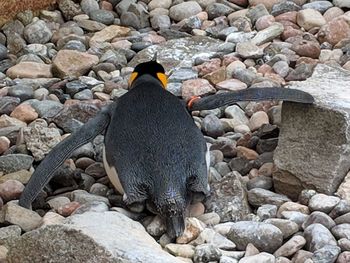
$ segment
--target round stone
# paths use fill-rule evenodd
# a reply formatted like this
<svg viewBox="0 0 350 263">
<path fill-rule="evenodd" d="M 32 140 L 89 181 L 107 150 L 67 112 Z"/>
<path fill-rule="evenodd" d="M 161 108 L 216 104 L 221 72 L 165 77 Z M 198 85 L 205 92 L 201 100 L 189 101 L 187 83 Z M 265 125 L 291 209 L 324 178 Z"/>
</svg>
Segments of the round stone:
<svg viewBox="0 0 350 263">
<path fill-rule="evenodd" d="M 90 19 L 94 21 L 102 23 L 106 25 L 110 25 L 114 23 L 114 16 L 112 12 L 107 10 L 92 10 L 90 13 Z"/>
</svg>

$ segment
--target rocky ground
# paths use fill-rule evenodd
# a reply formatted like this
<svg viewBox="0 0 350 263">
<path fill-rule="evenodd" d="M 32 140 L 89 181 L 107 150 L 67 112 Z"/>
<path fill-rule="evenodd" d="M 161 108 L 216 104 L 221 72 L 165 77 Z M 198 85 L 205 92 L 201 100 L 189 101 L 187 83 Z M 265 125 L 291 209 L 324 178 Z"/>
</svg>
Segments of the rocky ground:
<svg viewBox="0 0 350 263">
<path fill-rule="evenodd" d="M 134 65 L 147 60 L 157 51 L 161 62 L 170 74 L 168 90 L 185 100 L 194 95 L 205 95 L 254 87 L 270 87 L 283 86 L 291 81 L 303 81 L 311 76 L 315 66 L 320 63 L 350 69 L 350 2 L 346 0 L 320 1 L 294 0 L 219 0 L 176 1 L 164 0 L 110 0 L 106 1 L 86 0 L 78 1 L 60 0 L 55 9 L 34 14 L 29 11 L 18 14 L 17 19 L 4 24 L 0 35 L 0 262 L 45 262 L 26 258 L 25 251 L 36 240 L 41 238 L 46 245 L 56 241 L 55 234 L 64 232 L 66 228 L 77 230 L 80 244 L 91 243 L 91 252 L 97 244 L 110 251 L 113 242 L 121 242 L 113 249 L 118 250 L 123 244 L 124 261 L 115 261 L 105 258 L 102 262 L 157 262 L 198 262 L 243 263 L 260 262 L 325 262 L 350 263 L 350 199 L 318 193 L 314 190 L 305 190 L 295 197 L 275 192 L 273 177 L 275 170 L 273 154 L 278 142 L 281 119 L 281 103 L 276 101 L 246 102 L 218 109 L 192 113 L 194 120 L 211 146 L 210 180 L 212 195 L 207 202 L 192 204 L 184 235 L 171 243 L 159 218 L 146 212 L 136 213 L 127 210 L 107 178 L 102 162 L 103 135 L 77 150 L 33 204 L 33 211 L 19 207 L 16 202 L 35 168 L 50 150 L 60 141 L 76 130 L 102 107 L 127 92 L 127 82 Z M 108 226 L 113 221 L 124 222 L 115 227 L 114 241 L 91 230 L 99 217 Z M 74 250 L 69 262 L 79 262 L 82 251 Z M 83 261 L 100 262 L 105 255 L 95 255 Z M 89 239 L 80 236 L 81 225 L 91 231 L 85 234 Z M 30 252 L 45 256 L 46 246 L 42 250 Z M 148 234 L 140 226 L 128 218 L 141 222 Z M 66 244 L 78 245 L 67 237 Z M 47 251 L 55 248 L 58 244 L 52 244 Z M 167 253 L 159 249 L 155 239 Z M 100 233 L 109 233 L 101 226 Z"/>
</svg>

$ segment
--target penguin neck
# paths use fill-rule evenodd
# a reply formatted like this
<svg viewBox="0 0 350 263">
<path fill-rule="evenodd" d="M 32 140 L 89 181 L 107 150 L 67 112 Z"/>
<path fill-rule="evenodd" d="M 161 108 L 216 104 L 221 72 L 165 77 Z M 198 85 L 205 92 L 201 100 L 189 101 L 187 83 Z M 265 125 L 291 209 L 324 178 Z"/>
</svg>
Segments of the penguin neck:
<svg viewBox="0 0 350 263">
<path fill-rule="evenodd" d="M 148 88 L 164 90 L 164 89 L 161 82 L 156 78 L 153 76 L 149 74 L 142 74 L 144 75 L 139 76 L 134 82 L 131 87 L 131 89 L 143 89 Z"/>
</svg>

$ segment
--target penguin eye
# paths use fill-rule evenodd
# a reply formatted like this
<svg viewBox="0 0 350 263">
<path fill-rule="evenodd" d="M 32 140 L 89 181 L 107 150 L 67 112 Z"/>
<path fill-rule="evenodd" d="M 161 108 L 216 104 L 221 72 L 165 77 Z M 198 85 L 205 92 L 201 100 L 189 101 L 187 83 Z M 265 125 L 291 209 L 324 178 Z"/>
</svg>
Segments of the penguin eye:
<svg viewBox="0 0 350 263">
<path fill-rule="evenodd" d="M 166 88 L 168 80 L 167 81 L 167 77 L 165 73 L 158 72 L 157 74 L 157 78 L 159 79 L 162 84 L 164 89 Z"/>
<path fill-rule="evenodd" d="M 137 77 L 138 76 L 138 72 L 134 72 L 136 71 L 132 72 L 128 82 L 129 88 L 131 86 L 134 81 Z"/>
</svg>

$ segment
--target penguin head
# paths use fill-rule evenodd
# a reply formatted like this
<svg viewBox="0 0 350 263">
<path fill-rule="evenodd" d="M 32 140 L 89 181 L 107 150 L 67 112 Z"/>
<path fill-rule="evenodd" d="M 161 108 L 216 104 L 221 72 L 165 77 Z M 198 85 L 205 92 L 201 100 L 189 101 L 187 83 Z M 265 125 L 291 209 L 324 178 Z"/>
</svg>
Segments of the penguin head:
<svg viewBox="0 0 350 263">
<path fill-rule="evenodd" d="M 135 68 L 130 77 L 129 82 L 129 87 L 131 87 L 135 80 L 139 78 L 144 75 L 149 75 L 159 80 L 163 87 L 164 88 L 166 88 L 167 82 L 167 77 L 165 73 L 164 67 L 154 59 L 153 60 L 146 62 L 138 64 Z"/>
</svg>

